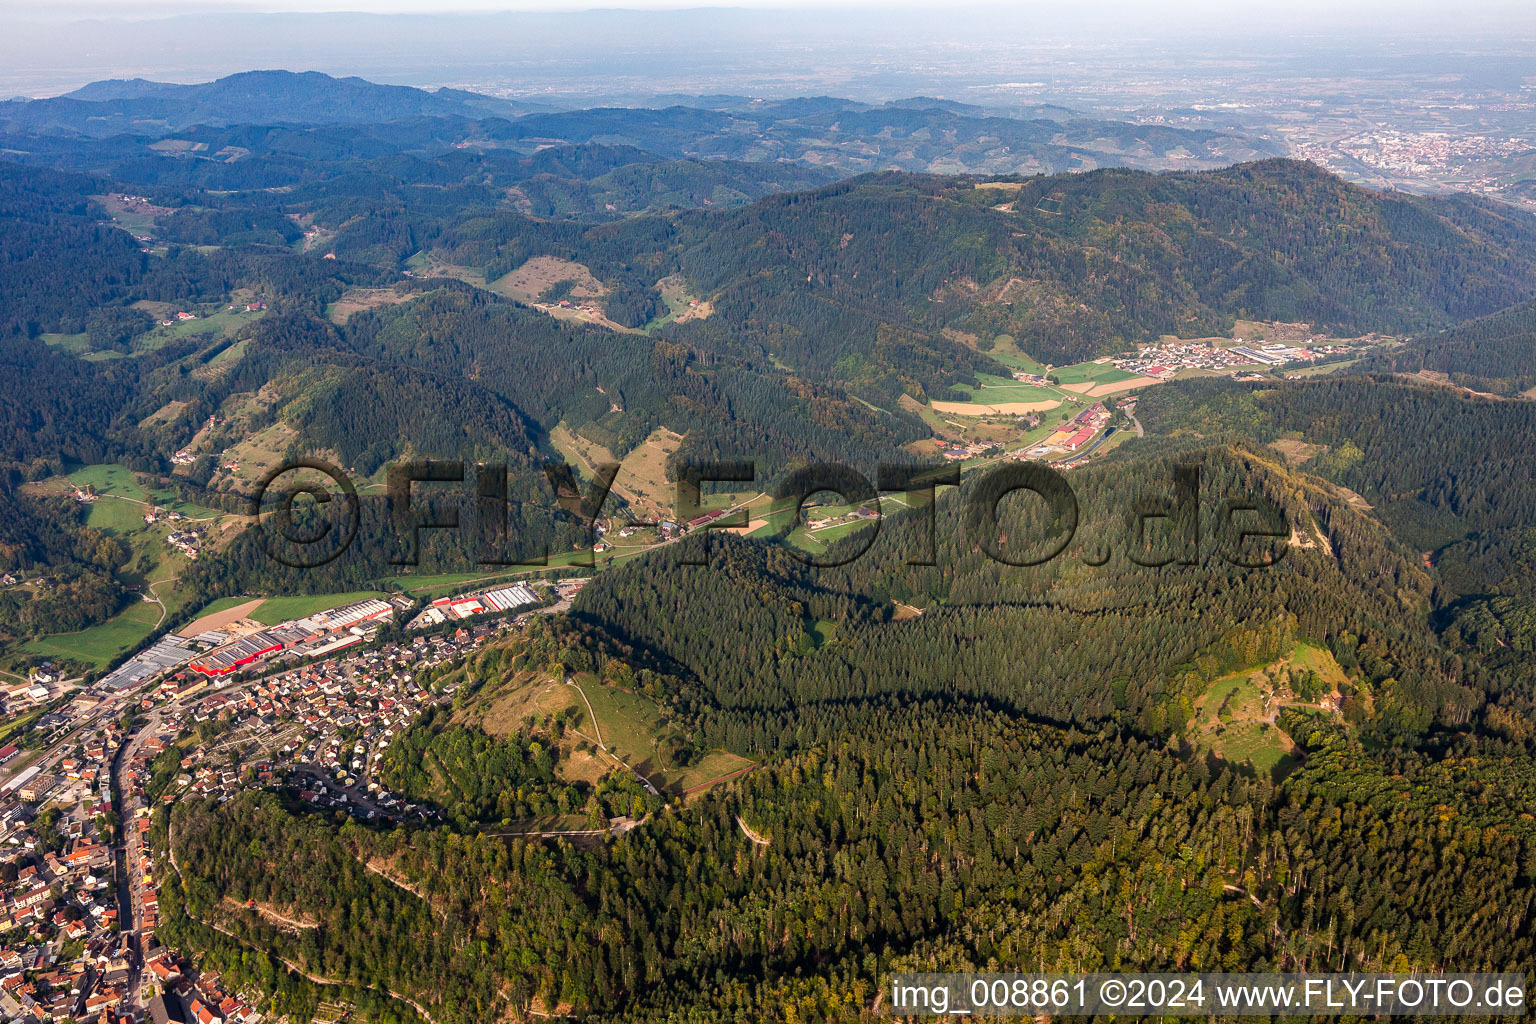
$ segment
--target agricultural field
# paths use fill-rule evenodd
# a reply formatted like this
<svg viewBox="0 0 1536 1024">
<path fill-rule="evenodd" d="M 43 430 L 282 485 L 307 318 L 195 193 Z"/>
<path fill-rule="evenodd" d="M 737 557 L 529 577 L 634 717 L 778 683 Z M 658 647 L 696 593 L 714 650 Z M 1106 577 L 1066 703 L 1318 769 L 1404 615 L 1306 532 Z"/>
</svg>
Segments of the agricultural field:
<svg viewBox="0 0 1536 1024">
<path fill-rule="evenodd" d="M 1065 397 L 1055 388 L 1024 383 L 1013 379 L 977 373 L 977 386 L 964 388 L 973 397 L 971 402 L 954 402 L 932 401 L 929 406 L 936 412 L 945 415 L 975 416 L 990 415 L 1022 415 L 1048 411 L 1059 406 Z"/>
<path fill-rule="evenodd" d="M 873 521 L 851 521 L 818 530 L 800 527 L 791 532 L 786 539 L 792 545 L 813 555 L 823 555 L 834 542 L 859 530 L 873 526 Z"/>
<path fill-rule="evenodd" d="M 203 608 L 197 618 L 177 631 L 177 635 L 191 637 L 210 630 L 221 629 L 231 623 L 247 616 L 265 600 L 261 598 L 250 599 L 241 596 L 216 599 Z"/>
<path fill-rule="evenodd" d="M 1289 378 L 1303 378 L 1333 374 L 1345 371 L 1359 362 L 1360 358 L 1353 358 L 1327 363 L 1315 364 L 1292 370 L 1286 370 L 1285 375 Z"/>
<path fill-rule="evenodd" d="M 240 361 L 249 346 L 249 339 L 240 339 L 217 353 L 205 363 L 194 371 L 194 374 L 203 379 L 218 379 L 224 375 Z"/>
<path fill-rule="evenodd" d="M 1064 386 L 1077 385 L 1088 383 L 1095 385 L 1118 383 L 1138 378 L 1138 375 L 1115 367 L 1111 361 L 1090 361 L 1052 369 L 1049 373 Z"/>
<path fill-rule="evenodd" d="M 45 657 L 85 663 L 97 669 L 105 668 L 116 657 L 140 646 L 161 620 L 161 610 L 156 604 L 140 601 L 130 605 L 111 620 L 78 632 L 45 636 L 21 645 L 24 652 Z"/>
<path fill-rule="evenodd" d="M 450 277 L 490 291 L 483 271 L 476 268 L 446 262 L 425 251 L 419 251 L 405 261 L 405 267 L 417 276 L 426 277 Z"/>
<path fill-rule="evenodd" d="M 279 420 L 246 437 L 223 451 L 219 458 L 220 470 L 210 482 L 211 487 L 240 490 L 242 485 L 258 482 L 265 473 L 281 463 L 284 454 L 297 437 L 297 432 L 289 425 Z M 235 469 L 225 468 L 232 463 Z"/>
<path fill-rule="evenodd" d="M 421 277 L 450 277 L 513 300 L 527 304 L 550 316 L 566 321 L 599 325 L 619 333 L 640 333 L 637 329 L 629 328 L 610 320 L 601 312 L 600 297 L 608 291 L 584 265 L 550 256 L 536 257 L 515 270 L 493 281 L 487 281 L 483 270 L 445 262 L 428 253 L 419 252 L 406 261 L 406 267 Z M 570 299 L 573 305 L 564 307 L 552 303 L 556 296 Z M 570 281 L 570 292 L 559 296 L 558 286 Z M 576 307 L 577 303 L 596 306 L 597 312 L 588 312 Z"/>
<path fill-rule="evenodd" d="M 188 402 L 177 400 L 172 400 L 150 415 L 143 418 L 138 425 L 139 429 L 146 430 L 169 426 L 175 423 L 181 416 L 188 406 Z"/>
<path fill-rule="evenodd" d="M 1024 372 L 1053 378 L 1058 383 L 1038 385 L 998 376 L 977 373 L 975 385 L 963 388 L 973 397 L 969 402 L 932 401 L 920 408 L 932 414 L 923 416 L 940 438 L 965 443 L 1005 443 L 1017 437 L 1017 432 L 1011 437 L 979 438 L 966 431 L 966 426 L 955 419 L 984 418 L 1050 413 L 1066 404 L 1070 405 L 1132 390 L 1160 382 L 1117 368 L 1108 360 L 1086 362 L 1060 368 L 1046 367 L 1018 351 L 1009 336 L 1000 335 L 989 355 Z M 1015 351 L 1004 352 L 1001 343 L 1005 339 Z M 974 338 L 966 337 L 967 343 L 974 342 Z"/>
<path fill-rule="evenodd" d="M 1002 364 L 1015 370 L 1044 376 L 1048 368 L 1022 349 L 1012 335 L 1000 334 L 993 337 L 990 349 L 980 344 L 978 339 L 970 335 L 961 336 L 959 332 L 951 332 L 947 335 L 980 351 Z"/>
<path fill-rule="evenodd" d="M 263 601 L 259 607 L 249 613 L 249 617 L 265 625 L 273 625 L 286 621 L 305 617 L 316 612 L 370 598 L 389 596 L 379 591 L 356 591 L 344 593 L 271 597 Z"/>
<path fill-rule="evenodd" d="M 237 521 L 241 518 L 179 500 L 171 491 L 142 483 L 129 470 L 117 465 L 104 464 L 77 468 L 66 475 L 26 485 L 33 494 L 66 494 L 76 488 L 93 488 L 97 496 L 86 508 L 85 523 L 127 543 L 132 554 L 118 577 L 127 585 L 137 587 L 143 599 L 131 603 L 110 620 L 79 632 L 44 635 L 22 646 L 22 651 L 47 657 L 68 659 L 101 668 L 126 651 L 139 646 L 160 624 L 183 608 L 187 596 L 173 584 L 188 564 L 187 557 L 165 539 L 174 530 L 200 526 L 216 532 L 224 520 Z M 184 519 L 145 524 L 144 513 L 153 506 L 180 514 Z"/>
<path fill-rule="evenodd" d="M 28 486 L 40 493 L 66 493 L 73 488 L 94 487 L 98 497 L 89 510 L 88 517 L 102 515 L 100 523 L 104 528 L 109 525 L 108 520 L 122 518 L 108 508 L 131 505 L 135 527 L 142 527 L 142 516 L 146 506 L 152 503 L 165 510 L 177 513 L 192 520 L 206 520 L 220 517 L 225 514 L 218 510 L 182 501 L 169 489 L 142 485 L 128 469 L 114 464 L 101 464 L 70 470 L 65 477 L 56 477 Z M 99 525 L 88 518 L 90 525 Z"/>
<path fill-rule="evenodd" d="M 146 202 L 126 202 L 117 195 L 109 194 L 90 197 L 105 208 L 113 223 L 136 236 L 153 235 L 158 227 L 156 218 L 174 213 L 171 208 L 156 205 Z"/>
<path fill-rule="evenodd" d="M 1006 444 L 1019 436 L 1019 426 L 1016 416 L 993 417 L 953 415 L 941 413 L 927 405 L 919 403 L 910 396 L 902 395 L 899 407 L 916 414 L 926 423 L 940 442 L 989 445 Z M 930 440 L 920 440 L 909 446 L 910 450 L 926 456 L 934 455 L 941 446 Z"/>
</svg>

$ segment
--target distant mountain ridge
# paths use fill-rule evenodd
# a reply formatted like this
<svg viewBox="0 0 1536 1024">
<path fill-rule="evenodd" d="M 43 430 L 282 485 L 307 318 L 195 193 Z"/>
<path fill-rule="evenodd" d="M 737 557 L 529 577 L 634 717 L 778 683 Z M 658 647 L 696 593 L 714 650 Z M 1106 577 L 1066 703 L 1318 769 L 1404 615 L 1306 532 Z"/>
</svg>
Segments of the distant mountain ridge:
<svg viewBox="0 0 1536 1024">
<path fill-rule="evenodd" d="M 827 95 L 768 101 L 736 96 L 658 97 L 653 106 L 565 109 L 451 89 L 428 90 L 328 76 L 318 72 L 249 71 L 206 83 L 182 85 L 136 79 L 96 82 L 61 97 L 0 103 L 0 128 L 22 139 L 8 140 L 6 148 L 27 153 L 39 147 L 25 138 L 164 139 L 197 129 L 243 126 L 385 126 L 429 119 L 440 128 L 428 132 L 435 146 L 481 144 L 529 152 L 547 145 L 595 143 L 626 145 L 671 158 L 794 161 L 834 170 L 844 176 L 870 171 L 899 170 L 928 173 L 1033 174 L 1122 166 L 1151 170 L 1195 170 L 1279 155 L 1273 143 L 1228 133 L 1094 119 L 1060 107 L 1037 105 L 993 109 L 935 97 L 912 97 L 875 105 Z"/>
<path fill-rule="evenodd" d="M 511 117 L 545 108 L 458 90 L 429 91 L 407 86 L 380 85 L 357 77 L 339 78 L 312 71 L 259 70 L 239 73 L 207 83 L 189 84 L 158 83 L 140 79 L 95 82 L 62 97 L 0 104 L 0 119 L 22 127 L 51 131 L 70 130 L 99 137 L 125 132 L 171 131 L 197 124 L 306 123 L 320 124 L 381 122 L 416 116 Z"/>
</svg>

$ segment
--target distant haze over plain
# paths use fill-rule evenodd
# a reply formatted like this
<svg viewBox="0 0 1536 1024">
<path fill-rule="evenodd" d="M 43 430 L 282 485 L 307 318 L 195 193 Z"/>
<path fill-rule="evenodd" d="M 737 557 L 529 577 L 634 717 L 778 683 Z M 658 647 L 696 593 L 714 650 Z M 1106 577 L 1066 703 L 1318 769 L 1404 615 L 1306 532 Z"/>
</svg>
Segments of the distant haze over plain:
<svg viewBox="0 0 1536 1024">
<path fill-rule="evenodd" d="M 1536 40 L 1536 4 L 1499 0 L 1467 6 L 1362 2 L 1252 5 L 1236 15 L 1234 5 L 1169 3 L 991 4 L 945 8 L 852 2 L 675 9 L 653 2 L 619 10 L 581 10 L 577 4 L 546 3 L 515 12 L 486 10 L 506 5 L 454 0 L 461 13 L 423 13 L 417 0 L 361 0 L 348 13 L 324 13 L 325 0 L 291 0 L 267 11 L 236 3 L 101 3 L 0 6 L 0 95 L 51 96 L 106 77 L 195 82 L 254 68 L 310 69 L 398 84 L 459 87 L 576 102 L 627 101 L 661 93 L 729 92 L 770 97 L 826 92 L 874 100 L 927 92 L 973 101 L 1059 98 L 1058 73 L 1084 77 L 1083 63 L 1127 62 L 1158 74 L 1200 76 L 1204 61 L 1311 62 L 1324 74 L 1354 74 L 1364 51 L 1392 60 L 1417 51 L 1529 56 Z"/>
</svg>

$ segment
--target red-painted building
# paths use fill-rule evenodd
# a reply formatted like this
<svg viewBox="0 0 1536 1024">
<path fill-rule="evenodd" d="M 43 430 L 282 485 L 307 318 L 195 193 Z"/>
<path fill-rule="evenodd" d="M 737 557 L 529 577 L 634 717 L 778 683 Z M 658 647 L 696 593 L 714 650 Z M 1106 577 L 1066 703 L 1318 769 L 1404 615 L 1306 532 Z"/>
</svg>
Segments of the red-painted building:
<svg viewBox="0 0 1536 1024">
<path fill-rule="evenodd" d="M 189 667 L 202 675 L 210 677 L 230 674 L 266 655 L 282 650 L 284 645 L 274 637 L 264 632 L 258 632 L 216 649 L 203 658 L 194 660 Z"/>
</svg>

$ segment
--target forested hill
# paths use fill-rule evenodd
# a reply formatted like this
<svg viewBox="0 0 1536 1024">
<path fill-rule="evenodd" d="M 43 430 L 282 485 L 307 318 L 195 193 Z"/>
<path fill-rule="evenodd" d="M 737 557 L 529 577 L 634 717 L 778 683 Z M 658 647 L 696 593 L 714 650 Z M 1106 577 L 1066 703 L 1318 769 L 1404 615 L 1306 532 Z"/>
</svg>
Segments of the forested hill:
<svg viewBox="0 0 1536 1024">
<path fill-rule="evenodd" d="M 984 336 L 1008 332 L 1039 358 L 1058 363 L 1114 351 L 1167 333 L 1192 338 L 1230 331 L 1234 317 L 1302 321 L 1348 333 L 1415 331 L 1492 312 L 1536 294 L 1536 221 L 1516 211 L 1471 199 L 1426 199 L 1361 190 L 1306 164 L 1279 159 L 1210 172 L 1155 175 L 1121 170 L 1025 179 L 991 188 L 971 179 L 884 176 L 835 185 L 802 195 L 771 198 L 716 220 L 698 222 L 703 237 L 680 258 L 683 268 L 708 291 L 782 273 L 783 287 L 867 308 L 904 310 L 919 323 L 942 324 Z"/>
<path fill-rule="evenodd" d="M 1354 378 L 1256 386 L 1198 380 L 1149 391 L 1138 404 L 1138 415 L 1150 430 L 1172 436 L 1172 443 L 1202 445 L 1220 437 L 1270 441 L 1306 470 L 1348 488 L 1351 501 L 1388 526 L 1436 574 L 1433 623 L 1451 647 L 1475 650 L 1495 668 L 1486 677 L 1502 693 L 1498 705 L 1521 706 L 1536 692 L 1536 627 L 1536 494 L 1531 453 L 1536 450 L 1536 403 L 1465 395 L 1448 388 L 1390 378 Z M 1507 706 L 1490 712 L 1508 726 Z"/>
<path fill-rule="evenodd" d="M 7 165 L 0 168 L 0 274 L 9 294 L 4 329 L 15 336 L 86 333 L 89 347 L 129 359 L 94 364 L 15 343 L 14 364 L 70 363 L 24 389 L 11 417 L 39 425 L 14 439 L 10 459 L 46 461 L 143 449 L 132 427 L 104 428 L 114 416 L 135 423 L 189 390 L 203 398 L 203 415 L 264 371 L 238 365 L 272 353 L 263 346 L 183 343 L 137 351 L 131 339 L 150 323 L 131 303 L 219 303 L 237 289 L 262 293 L 284 316 L 319 318 L 350 289 L 367 291 L 366 309 L 328 329 L 326 349 L 364 355 L 374 366 L 470 375 L 546 432 L 566 417 L 573 430 L 591 422 L 620 454 L 655 425 L 712 433 L 692 440 L 729 455 L 757 447 L 768 457 L 878 456 L 927 433 L 909 410 L 910 400 L 963 399 L 976 371 L 1007 374 L 980 349 L 1003 332 L 1036 357 L 1052 363 L 1118 351 L 1163 334 L 1199 336 L 1228 331 L 1236 317 L 1305 321 L 1343 331 L 1412 331 L 1487 314 L 1536 294 L 1536 228 L 1528 217 L 1467 199 L 1430 200 L 1357 189 L 1302 163 L 1270 161 L 1219 171 L 1169 175 L 1111 171 L 997 182 L 886 173 L 761 200 L 730 211 L 675 211 L 600 224 L 534 218 L 497 202 L 483 185 L 416 186 L 370 174 L 286 192 L 217 193 L 162 188 L 146 206 L 147 245 L 104 223 L 112 181 Z M 596 326 L 558 326 L 506 299 L 544 295 L 550 286 L 509 286 L 536 260 L 554 260 L 567 281 L 590 280 L 610 324 L 648 332 L 624 341 Z M 636 164 L 628 151 L 562 151 L 540 157 L 545 175 L 593 175 L 586 185 Z M 117 394 L 110 412 L 71 400 L 50 382 L 68 379 L 70 395 Z M 666 316 L 680 293 L 709 315 Z M 183 373 L 142 376 L 148 367 L 182 361 Z M 526 383 L 553 373 L 554 385 L 540 392 Z M 190 372 L 217 357 L 220 372 Z"/>
<path fill-rule="evenodd" d="M 1510 395 L 1526 392 L 1536 385 L 1536 303 L 1525 303 L 1440 333 L 1415 339 L 1401 349 L 1384 355 L 1372 361 L 1374 367 L 1410 373 L 1425 371 L 1444 374 L 1455 383 L 1475 389 Z"/>
<path fill-rule="evenodd" d="M 667 552 L 601 575 L 575 603 L 577 617 L 683 667 L 696 686 L 688 695 L 716 739 L 736 749 L 764 751 L 828 737 L 842 716 L 907 696 L 970 701 L 1064 725 L 1118 720 L 1153 733 L 1182 727 L 1213 669 L 1232 660 L 1267 661 L 1251 651 L 1310 636 L 1349 661 L 1367 647 L 1375 660 L 1358 721 L 1388 737 L 1420 734 L 1435 721 L 1462 721 L 1483 684 L 1423 636 L 1431 581 L 1380 527 L 1329 492 L 1251 452 L 1213 447 L 1183 454 L 1183 461 L 1201 464 L 1204 532 L 1191 565 L 1150 566 L 1176 553 L 1154 530 L 1140 548 L 1131 511 L 1141 499 L 1164 501 L 1171 492 L 1175 458 L 1111 464 L 1071 476 L 1081 514 L 1076 532 L 1058 556 L 1036 567 L 1011 566 L 986 553 L 995 544 L 1011 559 L 1050 550 L 1053 530 L 1034 504 L 1009 503 L 995 526 L 973 517 L 974 480 L 938 504 L 932 568 L 906 564 L 924 546 L 929 525 L 918 514 L 897 516 L 879 531 L 844 542 L 847 554 L 870 548 L 841 569 L 808 569 L 786 549 L 718 538 L 710 567 L 684 564 Z M 1274 501 L 1293 540 L 1278 564 L 1250 569 L 1229 561 L 1232 528 L 1219 511 L 1228 500 Z M 896 601 L 923 610 L 916 619 L 892 623 Z M 816 641 L 812 626 L 829 623 L 830 641 Z M 723 616 L 733 624 L 726 633 L 708 627 Z"/>
<path fill-rule="evenodd" d="M 1534 941 L 1519 912 L 1505 915 L 1507 927 L 1481 928 L 1489 894 L 1503 906 L 1525 907 L 1536 862 L 1536 830 L 1522 811 L 1536 792 L 1519 726 L 1529 726 L 1529 703 L 1485 704 L 1490 680 L 1422 632 L 1428 579 L 1379 527 L 1320 483 L 1277 466 L 1262 450 L 1201 449 L 1215 498 L 1257 491 L 1279 503 L 1306 546 L 1275 568 L 1241 574 L 1209 561 L 1195 567 L 1085 566 L 1079 555 L 1125 538 L 1114 526 L 1140 489 L 1164 481 L 1175 460 L 1126 461 L 1073 475 L 1083 506 L 1099 518 L 1059 561 L 1036 570 L 981 566 L 954 498 L 941 503 L 937 568 L 905 566 L 921 517 L 891 522 L 865 560 L 819 575 L 764 543 L 719 537 L 711 566 L 677 566 L 665 550 L 597 578 L 577 600 L 576 628 L 538 625 L 473 659 L 451 721 L 433 720 L 407 733 L 392 773 L 454 810 L 461 827 L 386 831 L 330 821 L 269 794 L 179 802 L 155 834 L 176 849 L 180 871 L 166 876 L 161 936 L 200 947 L 230 978 L 259 980 L 248 953 L 198 921 L 211 921 L 310 969 L 411 996 L 443 1024 L 464 1024 L 502 1013 L 579 1012 L 598 1022 L 867 1020 L 892 969 L 1412 970 L 1458 955 L 1496 966 L 1529 964 Z M 513 689 L 568 677 L 606 698 L 656 696 L 696 746 L 724 743 L 759 763 L 735 783 L 671 804 L 610 782 L 591 790 L 565 784 L 544 738 L 571 725 L 530 716 L 502 739 L 465 725 Z M 1271 775 L 1200 751 L 1203 699 L 1259 667 L 1281 666 L 1300 649 L 1339 672 L 1341 713 L 1286 708 L 1260 732 L 1287 731 L 1288 769 Z M 485 834 L 465 816 L 528 815 L 551 805 L 608 813 L 618 796 L 645 823 L 617 840 L 587 843 Z M 473 754 L 507 783 L 488 792 L 461 759 Z M 922 616 L 895 621 L 889 601 L 895 595 L 922 605 Z M 246 901 L 314 924 L 282 930 Z M 281 982 L 283 1005 L 302 1015 L 304 999 Z M 1016 508 L 1003 516 L 1008 534 L 1031 524 Z"/>
</svg>

